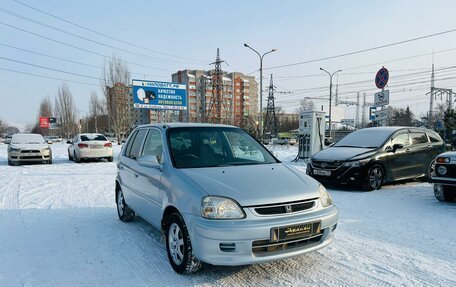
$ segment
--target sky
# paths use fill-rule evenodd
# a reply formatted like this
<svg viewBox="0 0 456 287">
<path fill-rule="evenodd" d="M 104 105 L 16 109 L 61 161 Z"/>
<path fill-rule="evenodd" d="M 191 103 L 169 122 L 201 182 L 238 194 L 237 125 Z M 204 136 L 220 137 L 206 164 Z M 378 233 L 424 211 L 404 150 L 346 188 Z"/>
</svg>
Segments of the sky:
<svg viewBox="0 0 456 287">
<path fill-rule="evenodd" d="M 455 29 L 456 1 L 237 1 L 162 1 L 116 0 L 108 1 L 72 0 L 62 1 L 0 0 L 0 118 L 12 124 L 22 125 L 36 121 L 39 101 L 45 96 L 54 97 L 60 84 L 67 82 L 82 117 L 88 111 L 89 96 L 93 90 L 101 97 L 100 80 L 104 63 L 109 57 L 118 56 L 127 62 L 133 78 L 170 82 L 172 73 L 185 69 L 210 69 L 218 47 L 225 63 L 222 67 L 227 72 L 237 71 L 259 77 L 259 60 L 256 54 L 242 45 L 247 43 L 261 53 L 277 48 L 277 52 L 264 56 L 264 86 L 268 85 L 271 73 L 278 91 L 291 92 L 284 94 L 276 94 L 276 104 L 288 112 L 295 112 L 304 96 L 312 98 L 316 106 L 327 108 L 329 96 L 329 76 L 318 69 L 322 67 L 331 72 L 342 70 L 334 79 L 340 100 L 355 101 L 357 92 L 366 93 L 367 102 L 372 102 L 374 93 L 379 91 L 374 84 L 376 71 L 384 65 L 390 72 L 390 105 L 397 107 L 408 107 L 420 118 L 429 108 L 429 97 L 425 94 L 430 90 L 431 68 L 434 57 L 436 73 L 436 87 L 451 88 L 456 84 L 456 32 L 450 33 L 358 54 L 285 67 L 279 66 L 325 58 Z M 339 105 L 346 118 L 354 118 L 354 107 Z M 86 29 L 62 21 L 44 13 L 52 14 Z M 40 12 L 25 5 L 41 10 Z"/>
</svg>

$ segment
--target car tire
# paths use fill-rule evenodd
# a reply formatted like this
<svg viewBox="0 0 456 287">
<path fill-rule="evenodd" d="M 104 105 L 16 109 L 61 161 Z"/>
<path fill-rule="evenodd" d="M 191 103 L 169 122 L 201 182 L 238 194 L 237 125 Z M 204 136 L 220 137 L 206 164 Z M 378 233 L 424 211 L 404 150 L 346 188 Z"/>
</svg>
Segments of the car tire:
<svg viewBox="0 0 456 287">
<path fill-rule="evenodd" d="M 423 178 L 423 182 L 430 182 L 431 178 L 433 175 L 435 171 L 435 160 L 433 160 L 430 164 L 427 171 L 426 175 Z"/>
<path fill-rule="evenodd" d="M 77 156 L 76 152 L 74 152 L 73 157 L 73 158 L 76 163 L 80 163 L 81 161 L 81 159 Z"/>
<path fill-rule="evenodd" d="M 455 200 L 456 198 L 456 191 L 455 187 L 448 186 L 444 185 L 440 185 L 434 184 L 434 194 L 437 199 L 442 202 L 450 202 Z"/>
<path fill-rule="evenodd" d="M 74 160 L 69 151 L 68 152 L 68 157 L 69 161 L 73 161 Z"/>
<path fill-rule="evenodd" d="M 119 219 L 124 222 L 129 222 L 133 220 L 135 216 L 135 212 L 131 209 L 129 207 L 126 203 L 123 194 L 122 190 L 120 188 L 116 188 L 116 199 L 117 211 Z"/>
<path fill-rule="evenodd" d="M 109 157 L 108 160 L 108 162 L 113 162 L 113 157 Z"/>
<path fill-rule="evenodd" d="M 193 255 L 191 241 L 184 221 L 182 217 L 179 213 L 172 213 L 168 218 L 166 222 L 166 228 L 165 232 L 167 253 L 170 264 L 174 270 L 176 272 L 180 274 L 190 274 L 199 271 L 204 264 Z"/>
<path fill-rule="evenodd" d="M 8 164 L 9 166 L 13 166 L 16 164 L 12 161 L 8 160 Z"/>
<path fill-rule="evenodd" d="M 385 176 L 383 168 L 380 165 L 376 164 L 369 168 L 369 169 L 367 173 L 367 176 L 364 183 L 363 184 L 363 190 L 368 191 L 372 191 L 381 188 L 384 182 Z"/>
</svg>

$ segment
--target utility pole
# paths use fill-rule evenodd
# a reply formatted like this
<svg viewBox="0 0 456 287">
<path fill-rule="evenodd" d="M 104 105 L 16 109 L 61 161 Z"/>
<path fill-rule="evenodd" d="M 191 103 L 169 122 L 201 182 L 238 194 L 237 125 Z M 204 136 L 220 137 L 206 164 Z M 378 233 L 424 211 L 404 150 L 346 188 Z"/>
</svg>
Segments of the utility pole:
<svg viewBox="0 0 456 287">
<path fill-rule="evenodd" d="M 435 79 L 434 68 L 434 63 L 432 63 L 432 68 L 431 81 L 430 100 L 430 106 L 428 118 L 428 128 L 432 128 L 433 118 L 433 107 L 435 94 L 434 91 L 435 88 L 434 83 Z"/>
<path fill-rule="evenodd" d="M 219 50 L 217 47 L 217 52 L 216 61 L 210 64 L 215 65 L 215 69 L 211 72 L 212 80 L 212 94 L 209 111 L 211 119 L 210 119 L 212 123 L 222 123 L 222 106 L 224 106 L 223 85 L 223 73 L 221 68 L 221 64 L 226 61 L 221 60 Z"/>
<path fill-rule="evenodd" d="M 270 139 L 271 138 L 277 137 L 277 121 L 275 107 L 274 97 L 274 93 L 275 89 L 273 83 L 273 75 L 271 74 L 269 89 L 268 99 L 266 111 L 265 123 L 264 127 L 263 136 L 268 134 Z"/>
<path fill-rule="evenodd" d="M 359 126 L 359 117 L 360 101 L 360 94 L 358 91 L 357 93 L 356 110 L 355 125 L 356 126 L 354 127 Z"/>
<path fill-rule="evenodd" d="M 366 93 L 363 93 L 363 98 L 362 113 L 362 126 L 364 129 L 365 125 L 365 121 L 366 109 L 365 111 L 366 105 Z"/>
<path fill-rule="evenodd" d="M 329 116 L 328 120 L 329 120 L 328 132 L 328 136 L 331 137 L 331 116 L 332 98 L 332 77 L 337 73 L 342 71 L 340 70 L 338 70 L 332 73 L 332 74 L 326 70 L 320 67 L 320 71 L 321 70 L 325 72 L 329 75 L 330 79 L 330 87 L 329 104 Z"/>
<path fill-rule="evenodd" d="M 263 115 L 262 104 L 263 103 L 262 96 L 263 90 L 262 86 L 263 74 L 262 76 L 263 64 L 263 60 L 264 56 L 275 51 L 277 51 L 277 49 L 273 49 L 267 52 L 262 55 L 257 51 L 248 45 L 249 44 L 244 43 L 244 46 L 250 49 L 256 53 L 259 56 L 260 62 L 260 106 L 259 123 L 259 127 L 260 139 L 264 138 L 263 137 L 263 122 L 262 113 Z"/>
</svg>

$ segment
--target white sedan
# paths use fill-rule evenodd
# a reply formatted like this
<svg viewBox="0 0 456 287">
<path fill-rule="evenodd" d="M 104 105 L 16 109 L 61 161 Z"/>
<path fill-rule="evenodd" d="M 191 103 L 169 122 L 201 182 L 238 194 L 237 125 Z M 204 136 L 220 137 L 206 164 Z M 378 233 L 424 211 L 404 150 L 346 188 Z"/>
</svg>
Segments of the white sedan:
<svg viewBox="0 0 456 287">
<path fill-rule="evenodd" d="M 82 160 L 95 159 L 99 160 L 104 158 L 111 162 L 113 161 L 113 153 L 112 144 L 103 134 L 90 133 L 84 134 L 77 134 L 73 139 L 73 140 L 66 142 L 70 144 L 68 148 L 68 154 L 69 160 L 73 160 L 77 163 L 81 162 Z"/>
</svg>

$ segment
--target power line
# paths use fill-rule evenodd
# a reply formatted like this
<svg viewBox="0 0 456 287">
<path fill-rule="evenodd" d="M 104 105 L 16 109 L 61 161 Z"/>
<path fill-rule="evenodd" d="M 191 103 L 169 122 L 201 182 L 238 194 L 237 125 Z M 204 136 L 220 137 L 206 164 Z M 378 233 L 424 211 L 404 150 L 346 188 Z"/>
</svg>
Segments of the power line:
<svg viewBox="0 0 456 287">
<path fill-rule="evenodd" d="M 99 88 L 99 84 L 95 84 L 82 82 L 78 81 L 64 79 L 48 76 L 37 74 L 26 72 L 15 70 L 4 68 L 0 67 L 0 70 L 16 73 L 28 75 L 37 77 L 50 79 L 67 82 L 71 82 L 85 85 L 98 86 Z"/>
<path fill-rule="evenodd" d="M 15 2 L 19 4 L 27 7 L 36 11 L 54 18 L 64 22 L 85 30 L 110 39 L 124 44 L 138 48 L 140 48 L 151 52 L 163 55 L 173 57 L 184 59 L 191 60 L 203 63 L 206 63 L 206 61 L 199 60 L 180 56 L 162 52 L 160 51 L 155 50 L 135 44 L 129 42 L 97 31 L 93 29 L 89 28 L 55 15 L 22 2 L 16 0 L 12 0 Z"/>
<path fill-rule="evenodd" d="M 264 68 L 262 69 L 274 69 L 293 66 L 306 64 L 316 62 L 332 59 L 353 55 L 372 51 L 384 48 L 403 44 L 424 39 L 428 38 L 442 35 L 454 32 L 456 31 L 456 28 L 436 33 L 426 35 L 405 40 L 397 42 L 382 45 L 371 48 L 364 49 L 356 51 L 340 54 L 332 56 L 326 57 L 310 60 L 299 62 L 281 65 Z"/>
<path fill-rule="evenodd" d="M 1 21 L 0 20 L 0 24 L 17 30 L 43 38 L 48 40 L 54 42 L 79 50 L 105 58 L 112 58 L 109 56 L 107 56 L 103 54 L 96 52 L 80 47 L 61 41 L 42 35 L 25 29 L 20 28 L 16 26 L 5 23 Z M 173 71 L 165 69 L 150 66 L 133 62 L 126 61 L 124 62 L 133 65 L 144 67 L 152 69 L 161 70 L 169 72 L 173 72 Z"/>
<path fill-rule="evenodd" d="M 63 58 L 58 57 L 43 53 L 30 50 L 14 46 L 1 43 L 0 42 L 0 46 L 2 46 L 26 52 L 33 54 L 39 55 L 45 57 L 62 61 L 66 62 L 80 65 L 98 69 L 102 70 L 103 68 L 104 67 L 89 64 L 72 60 L 71 59 Z M 164 77 L 166 76 L 151 75 L 142 73 L 132 72 L 132 74 L 141 75 L 152 77 Z"/>
<path fill-rule="evenodd" d="M 64 30 L 41 22 L 28 17 L 22 16 L 13 12 L 0 8 L 0 12 L 2 12 L 24 20 L 40 25 L 71 36 L 103 46 L 120 51 L 142 57 L 149 58 L 156 60 L 164 64 L 170 64 L 166 62 L 180 63 L 189 64 L 193 64 L 195 63 L 187 62 L 177 61 L 160 58 L 138 53 L 122 48 L 111 45 L 98 41 L 79 35 L 75 33 Z"/>
<path fill-rule="evenodd" d="M 89 76 L 77 73 L 70 72 L 62 70 L 49 67 L 45 66 L 38 65 L 22 61 L 12 59 L 0 56 L 0 59 L 6 60 L 12 62 L 14 62 L 22 64 L 50 70 L 62 73 L 70 74 L 73 75 L 87 78 L 99 80 L 101 81 L 103 79 L 97 77 Z"/>
</svg>

